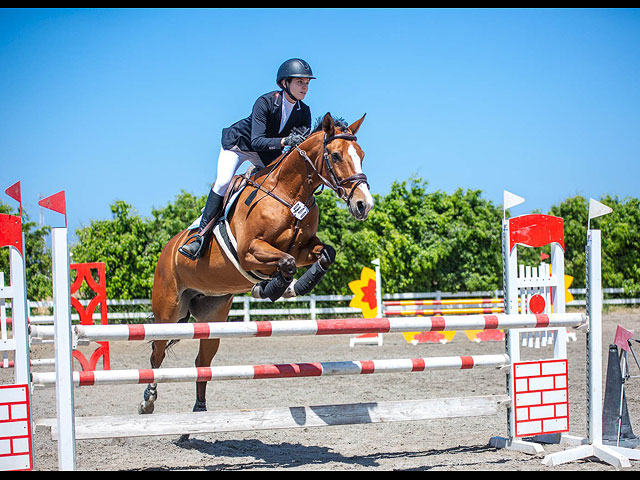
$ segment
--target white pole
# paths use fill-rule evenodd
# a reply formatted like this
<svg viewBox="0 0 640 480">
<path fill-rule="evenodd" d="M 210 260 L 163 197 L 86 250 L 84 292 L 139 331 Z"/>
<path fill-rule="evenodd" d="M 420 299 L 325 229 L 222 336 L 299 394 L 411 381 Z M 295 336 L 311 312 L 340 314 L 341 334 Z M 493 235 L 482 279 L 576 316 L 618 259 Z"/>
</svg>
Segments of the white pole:
<svg viewBox="0 0 640 480">
<path fill-rule="evenodd" d="M 52 228 L 53 281 L 54 313 L 56 376 L 56 396 L 58 429 L 59 433 L 58 446 L 58 462 L 60 470 L 75 470 L 76 466 L 73 376 L 70 298 L 70 282 L 69 261 L 67 237 L 67 228 Z"/>
<path fill-rule="evenodd" d="M 589 398 L 587 415 L 589 444 L 602 445 L 602 330 L 602 317 L 601 258 L 601 230 L 589 230 L 587 240 L 587 253 L 590 257 L 587 266 L 588 281 L 587 286 L 587 314 L 589 318 L 589 329 L 587 337 L 587 345 L 589 364 L 587 392 Z"/>
<path fill-rule="evenodd" d="M 382 299 L 382 293 L 381 274 L 380 261 L 379 257 L 372 262 L 375 266 L 376 290 L 376 294 L 377 316 L 381 318 L 384 314 L 384 307 Z M 381 346 L 383 342 L 383 334 L 379 332 L 378 337 L 378 345 Z"/>
<path fill-rule="evenodd" d="M 11 288 L 13 293 L 12 300 L 13 333 L 15 345 L 14 370 L 14 379 L 16 384 L 24 384 L 28 385 L 30 382 L 30 366 L 29 349 L 28 326 L 28 310 L 27 305 L 25 260 L 16 248 L 10 248 L 10 274 Z"/>
<path fill-rule="evenodd" d="M 378 317 L 384 317 L 384 306 L 382 302 L 382 289 L 381 278 L 380 259 L 378 258 L 371 262 L 375 265 L 376 290 L 376 300 L 378 309 L 377 314 Z"/>
</svg>

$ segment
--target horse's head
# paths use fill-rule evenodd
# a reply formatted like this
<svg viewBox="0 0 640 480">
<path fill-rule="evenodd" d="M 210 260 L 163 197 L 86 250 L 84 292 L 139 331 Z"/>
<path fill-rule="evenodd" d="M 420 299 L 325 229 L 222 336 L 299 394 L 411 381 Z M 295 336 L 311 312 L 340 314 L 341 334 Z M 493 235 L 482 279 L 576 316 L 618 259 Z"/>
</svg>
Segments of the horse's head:
<svg viewBox="0 0 640 480">
<path fill-rule="evenodd" d="M 320 170 L 325 178 L 331 183 L 330 187 L 347 203 L 350 213 L 358 220 L 365 220 L 374 203 L 373 199 L 370 193 L 367 178 L 362 169 L 362 164 L 365 154 L 357 142 L 356 134 L 364 120 L 364 116 L 348 127 L 338 126 L 329 112 L 324 117 L 322 123 L 322 129 L 324 133 L 322 163 Z"/>
</svg>

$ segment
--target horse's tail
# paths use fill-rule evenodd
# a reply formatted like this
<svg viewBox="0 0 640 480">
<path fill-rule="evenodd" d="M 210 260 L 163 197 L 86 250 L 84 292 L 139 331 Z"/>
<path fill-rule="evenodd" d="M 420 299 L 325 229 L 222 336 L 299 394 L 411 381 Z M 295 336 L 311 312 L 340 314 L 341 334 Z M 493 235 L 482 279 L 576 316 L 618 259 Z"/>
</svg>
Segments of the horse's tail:
<svg viewBox="0 0 640 480">
<path fill-rule="evenodd" d="M 180 341 L 179 339 L 173 339 L 168 342 L 166 349 L 169 349 Z M 190 317 L 190 313 L 188 310 L 187 313 L 185 317 L 181 319 L 179 319 L 177 323 L 187 323 Z"/>
</svg>

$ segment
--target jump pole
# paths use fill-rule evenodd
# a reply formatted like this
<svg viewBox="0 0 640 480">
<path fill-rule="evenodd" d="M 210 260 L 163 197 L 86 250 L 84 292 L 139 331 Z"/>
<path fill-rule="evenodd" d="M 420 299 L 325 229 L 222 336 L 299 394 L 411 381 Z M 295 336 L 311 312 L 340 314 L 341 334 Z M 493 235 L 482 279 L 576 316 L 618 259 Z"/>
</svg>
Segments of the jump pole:
<svg viewBox="0 0 640 480">
<path fill-rule="evenodd" d="M 462 370 L 476 368 L 502 368 L 511 364 L 507 354 L 495 354 L 493 355 L 480 355 L 376 360 L 358 361 L 320 362 L 280 364 L 177 368 L 86 371 L 77 371 L 73 373 L 73 382 L 76 387 L 119 384 L 144 384 L 153 383 L 222 381 L 229 380 L 292 378 L 400 373 L 411 373 L 432 370 Z M 34 386 L 50 387 L 57 385 L 55 372 L 34 373 L 31 378 Z"/>
<path fill-rule="evenodd" d="M 287 321 L 225 322 L 176 324 L 85 325 L 77 325 L 72 327 L 76 341 L 145 341 L 179 339 L 200 339 L 287 336 L 312 336 L 371 333 L 399 333 L 412 331 L 479 330 L 522 328 L 577 327 L 586 324 L 586 316 L 580 313 L 534 314 L 512 315 L 505 314 L 483 315 L 416 317 L 400 318 L 293 320 Z M 42 339 L 52 339 L 54 331 L 53 327 L 33 325 L 29 330 L 32 337 Z"/>
</svg>

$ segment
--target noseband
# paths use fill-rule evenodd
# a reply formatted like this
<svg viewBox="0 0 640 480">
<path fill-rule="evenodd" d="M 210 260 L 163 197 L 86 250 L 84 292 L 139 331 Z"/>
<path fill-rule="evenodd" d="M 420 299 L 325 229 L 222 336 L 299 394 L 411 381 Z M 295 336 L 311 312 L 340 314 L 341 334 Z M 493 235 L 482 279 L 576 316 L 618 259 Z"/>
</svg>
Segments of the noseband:
<svg viewBox="0 0 640 480">
<path fill-rule="evenodd" d="M 357 141 L 357 136 L 350 134 L 338 134 L 328 137 L 325 135 L 323 142 L 323 162 L 320 171 L 317 170 L 307 155 L 305 151 L 301 150 L 297 145 L 296 148 L 301 155 L 314 170 L 317 175 L 321 179 L 322 183 L 332 189 L 346 203 L 350 202 L 357 187 L 363 183 L 369 187 L 366 175 L 363 173 L 357 173 L 344 179 L 340 180 L 336 174 L 333 166 L 333 162 L 326 146 L 334 140 L 339 139 L 350 141 Z M 325 164 L 332 180 L 329 180 L 322 175 Z M 348 196 L 343 185 L 352 182 L 353 184 Z"/>
</svg>

